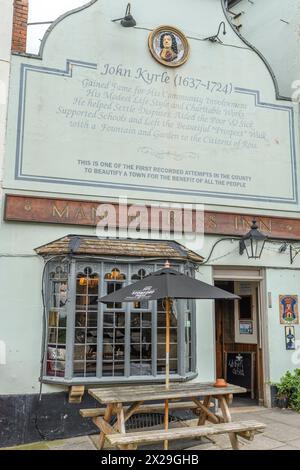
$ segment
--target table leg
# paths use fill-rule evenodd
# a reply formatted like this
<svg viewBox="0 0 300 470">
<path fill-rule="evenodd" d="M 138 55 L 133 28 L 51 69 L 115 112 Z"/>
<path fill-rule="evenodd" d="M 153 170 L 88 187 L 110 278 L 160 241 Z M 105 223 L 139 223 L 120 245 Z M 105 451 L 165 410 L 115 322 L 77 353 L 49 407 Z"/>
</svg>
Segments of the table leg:
<svg viewBox="0 0 300 470">
<path fill-rule="evenodd" d="M 103 418 L 108 424 L 110 420 L 112 415 L 113 408 L 113 404 L 108 404 L 106 408 L 105 413 Z M 100 450 L 103 448 L 105 440 L 105 433 L 102 431 L 101 430 L 99 437 L 99 448 Z"/>
<path fill-rule="evenodd" d="M 223 416 L 224 420 L 224 422 L 230 422 L 232 421 L 230 413 L 227 402 L 226 396 L 219 396 L 218 398 Z M 231 442 L 232 447 L 235 451 L 239 449 L 239 444 L 238 439 L 235 433 L 229 433 L 229 437 Z"/>
<path fill-rule="evenodd" d="M 124 411 L 122 403 L 117 403 L 116 407 L 117 421 L 117 426 L 119 433 L 123 433 L 122 434 L 126 433 Z"/>
<path fill-rule="evenodd" d="M 198 426 L 204 425 L 206 420 L 207 414 L 204 410 L 201 410 L 198 421 Z M 203 406 L 206 408 L 208 408 L 210 403 L 211 396 L 206 396 L 203 401 Z"/>
</svg>

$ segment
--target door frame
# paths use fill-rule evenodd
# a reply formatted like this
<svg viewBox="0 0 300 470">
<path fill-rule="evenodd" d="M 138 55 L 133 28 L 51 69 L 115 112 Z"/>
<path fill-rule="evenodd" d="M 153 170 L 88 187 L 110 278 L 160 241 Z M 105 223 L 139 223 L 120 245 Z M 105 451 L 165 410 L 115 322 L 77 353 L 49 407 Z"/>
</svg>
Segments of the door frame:
<svg viewBox="0 0 300 470">
<path fill-rule="evenodd" d="M 256 267 L 252 268 L 228 266 L 213 266 L 213 281 L 248 281 L 257 282 L 257 337 L 257 351 L 256 358 L 257 362 L 258 400 L 259 405 L 269 407 L 271 403 L 269 381 L 269 364 L 268 329 L 267 306 L 266 277 L 265 269 Z M 214 335 L 215 366 L 216 368 L 216 335 Z M 216 330 L 216 327 L 215 321 L 216 317 L 214 314 L 214 326 Z"/>
</svg>

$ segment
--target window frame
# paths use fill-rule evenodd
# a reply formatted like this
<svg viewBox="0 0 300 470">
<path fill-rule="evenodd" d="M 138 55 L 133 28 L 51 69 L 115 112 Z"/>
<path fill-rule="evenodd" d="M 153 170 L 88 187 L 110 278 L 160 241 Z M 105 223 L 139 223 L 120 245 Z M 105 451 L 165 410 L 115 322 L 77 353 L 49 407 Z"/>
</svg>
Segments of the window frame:
<svg viewBox="0 0 300 470">
<path fill-rule="evenodd" d="M 99 297 L 106 295 L 106 287 L 105 274 L 109 271 L 109 267 L 116 267 L 126 275 L 124 286 L 132 283 L 132 275 L 136 274 L 138 270 L 148 268 L 146 272 L 152 272 L 164 266 L 164 259 L 154 261 L 125 259 L 117 260 L 114 264 L 110 259 L 87 257 L 71 257 L 68 263 L 68 290 L 66 336 L 65 377 L 51 376 L 47 375 L 48 324 L 48 318 L 51 294 L 50 283 L 50 273 L 58 266 L 63 264 L 57 258 L 49 263 L 46 269 L 44 286 L 45 314 L 45 333 L 44 358 L 42 382 L 67 385 L 86 384 L 97 384 L 151 382 L 163 382 L 166 374 L 157 374 L 157 310 L 155 301 L 150 301 L 147 310 L 151 312 L 152 321 L 151 332 L 152 349 L 151 356 L 152 375 L 130 375 L 130 312 L 142 312 L 146 309 L 133 309 L 130 303 L 123 303 L 123 309 L 106 309 L 105 304 L 99 302 L 97 312 L 97 353 L 96 376 L 82 377 L 74 377 L 73 373 L 76 312 L 76 281 L 78 274 L 84 272 L 85 267 L 91 267 L 94 274 L 98 274 L 99 282 Z M 196 369 L 196 307 L 194 299 L 189 301 L 191 306 L 190 310 L 183 309 L 184 300 L 175 300 L 179 305 L 178 311 L 180 312 L 177 327 L 177 358 L 178 362 L 176 374 L 171 374 L 171 380 L 180 381 L 185 381 L 193 379 L 198 375 Z M 124 376 L 102 376 L 103 356 L 103 322 L 105 310 L 113 312 L 124 312 L 125 318 Z M 186 312 L 191 312 L 191 370 L 186 373 L 185 322 Z M 181 272 L 188 272 L 193 276 L 191 265 L 183 261 L 177 261 L 171 264 Z"/>
</svg>

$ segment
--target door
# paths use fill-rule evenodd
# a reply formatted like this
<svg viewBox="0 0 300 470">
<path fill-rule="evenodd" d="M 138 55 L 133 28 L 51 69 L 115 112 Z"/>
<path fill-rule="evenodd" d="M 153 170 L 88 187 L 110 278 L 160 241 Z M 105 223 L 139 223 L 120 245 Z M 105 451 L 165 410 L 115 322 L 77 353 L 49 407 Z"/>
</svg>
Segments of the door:
<svg viewBox="0 0 300 470">
<path fill-rule="evenodd" d="M 251 358 L 251 367 L 247 366 L 247 371 L 240 368 L 236 373 L 242 373 L 249 374 L 248 398 L 255 399 L 259 399 L 259 374 L 260 352 L 258 346 L 258 283 L 254 281 L 216 281 L 215 285 L 223 289 L 236 294 L 242 298 L 238 301 L 220 300 L 216 300 L 215 305 L 216 347 L 216 376 L 227 378 L 229 361 L 232 363 L 236 352 L 236 358 L 245 363 Z M 241 381 L 240 385 L 245 378 L 236 376 L 237 384 Z"/>
</svg>

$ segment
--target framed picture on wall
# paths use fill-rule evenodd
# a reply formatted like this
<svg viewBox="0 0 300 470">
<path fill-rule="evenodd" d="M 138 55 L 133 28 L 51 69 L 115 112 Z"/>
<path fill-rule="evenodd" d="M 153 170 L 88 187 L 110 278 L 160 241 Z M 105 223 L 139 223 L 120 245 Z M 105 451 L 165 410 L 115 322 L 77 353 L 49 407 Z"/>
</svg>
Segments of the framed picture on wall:
<svg viewBox="0 0 300 470">
<path fill-rule="evenodd" d="M 280 323 L 288 325 L 299 324 L 298 303 L 298 296 L 296 295 L 279 295 L 279 303 L 280 319 Z"/>
<path fill-rule="evenodd" d="M 240 334 L 247 335 L 252 335 L 253 333 L 253 322 L 251 321 L 241 321 L 240 320 L 239 325 Z"/>
<path fill-rule="evenodd" d="M 285 338 L 286 350 L 295 350 L 295 327 L 293 326 L 285 326 Z"/>
</svg>

